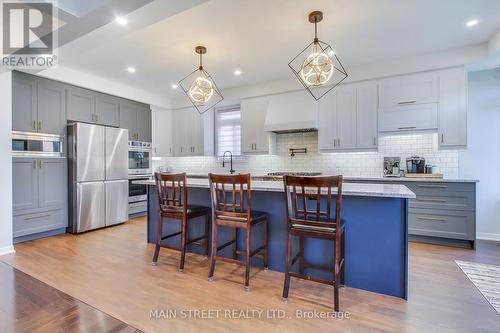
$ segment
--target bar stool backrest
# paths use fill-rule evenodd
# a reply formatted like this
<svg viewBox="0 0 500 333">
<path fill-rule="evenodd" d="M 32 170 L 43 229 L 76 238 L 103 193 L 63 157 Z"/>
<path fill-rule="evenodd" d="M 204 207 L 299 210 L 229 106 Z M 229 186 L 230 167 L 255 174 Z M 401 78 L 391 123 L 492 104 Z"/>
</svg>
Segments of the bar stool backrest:
<svg viewBox="0 0 500 333">
<path fill-rule="evenodd" d="M 187 213 L 187 200 L 186 173 L 155 173 L 156 185 L 158 193 L 160 210 L 166 213 Z"/>
<path fill-rule="evenodd" d="M 306 227 L 335 228 L 337 231 L 340 226 L 341 216 L 343 176 L 337 176 L 311 177 L 284 176 L 284 185 L 286 204 L 286 215 L 288 226 L 297 225 Z M 332 194 L 336 195 L 336 200 L 334 209 L 332 211 Z"/>
<path fill-rule="evenodd" d="M 209 173 L 209 178 L 212 207 L 215 219 L 229 220 L 243 222 L 249 224 L 251 220 L 251 193 L 250 174 L 228 175 L 213 174 Z"/>
</svg>

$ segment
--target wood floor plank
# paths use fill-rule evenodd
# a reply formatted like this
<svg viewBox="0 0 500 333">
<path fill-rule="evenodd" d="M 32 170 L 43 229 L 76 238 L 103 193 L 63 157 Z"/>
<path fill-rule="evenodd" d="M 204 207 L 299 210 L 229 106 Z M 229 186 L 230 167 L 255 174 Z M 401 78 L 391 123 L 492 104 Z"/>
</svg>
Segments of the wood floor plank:
<svg viewBox="0 0 500 333">
<path fill-rule="evenodd" d="M 184 332 L 217 331 L 246 332 L 300 332 L 307 331 L 326 332 L 486 332 L 500 332 L 500 319 L 494 310 L 455 263 L 455 259 L 500 265 L 500 247 L 493 243 L 479 241 L 477 251 L 424 244 L 411 243 L 409 259 L 409 301 L 351 288 L 342 288 L 340 292 L 341 310 L 350 313 L 350 318 L 339 320 L 332 319 L 298 318 L 297 313 L 313 314 L 313 311 L 331 312 L 333 304 L 333 288 L 308 281 L 292 279 L 288 305 L 281 301 L 283 273 L 252 268 L 250 283 L 252 291 L 248 293 L 243 290 L 244 268 L 225 263 L 217 263 L 214 283 L 207 282 L 208 259 L 201 255 L 188 254 L 184 273 L 177 272 L 179 252 L 162 249 L 157 266 L 150 266 L 154 247 L 146 242 L 146 219 L 140 218 L 123 225 L 78 235 L 62 235 L 16 245 L 16 253 L 0 259 L 50 285 L 144 332 L 180 331 Z M 217 319 L 180 318 L 181 310 L 222 310 Z M 227 311 L 234 310 L 263 310 L 264 315 L 251 318 L 226 318 Z M 176 310 L 177 318 L 150 319 L 150 311 L 155 309 Z M 284 311 L 286 318 L 272 318 L 265 316 L 267 311 Z M 22 304 L 29 310 L 38 301 L 38 296 L 33 300 L 24 300 Z"/>
</svg>

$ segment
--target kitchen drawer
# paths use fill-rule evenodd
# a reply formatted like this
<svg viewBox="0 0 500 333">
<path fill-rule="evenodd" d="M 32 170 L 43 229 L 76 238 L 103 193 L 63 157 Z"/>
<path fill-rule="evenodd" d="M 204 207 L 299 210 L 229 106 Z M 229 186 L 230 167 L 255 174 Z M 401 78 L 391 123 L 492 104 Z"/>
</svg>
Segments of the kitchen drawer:
<svg viewBox="0 0 500 333">
<path fill-rule="evenodd" d="M 54 210 L 34 213 L 19 215 L 13 217 L 13 236 L 16 237 L 24 236 L 42 232 L 61 228 L 65 228 L 67 224 L 64 217 L 63 210 L 58 209 Z"/>
<path fill-rule="evenodd" d="M 445 195 L 452 192 L 475 192 L 475 183 L 457 183 L 435 182 L 405 182 L 404 184 L 417 195 Z"/>
<path fill-rule="evenodd" d="M 379 85 L 379 107 L 384 108 L 418 104 L 429 103 L 434 103 L 438 102 L 438 78 L 436 74 L 431 73 L 429 74 L 424 74 L 410 75 L 402 77 L 392 78 L 381 81 Z"/>
<path fill-rule="evenodd" d="M 442 191 L 441 193 L 438 191 L 434 191 L 438 193 L 425 194 L 427 193 L 417 194 L 417 199 L 410 199 L 410 208 L 442 209 L 461 210 L 475 211 L 475 197 L 474 192 L 468 192 Z"/>
<path fill-rule="evenodd" d="M 414 235 L 437 237 L 467 240 L 474 240 L 474 223 L 475 221 L 474 212 L 447 210 L 439 210 L 423 209 L 409 208 L 409 234 Z"/>
</svg>

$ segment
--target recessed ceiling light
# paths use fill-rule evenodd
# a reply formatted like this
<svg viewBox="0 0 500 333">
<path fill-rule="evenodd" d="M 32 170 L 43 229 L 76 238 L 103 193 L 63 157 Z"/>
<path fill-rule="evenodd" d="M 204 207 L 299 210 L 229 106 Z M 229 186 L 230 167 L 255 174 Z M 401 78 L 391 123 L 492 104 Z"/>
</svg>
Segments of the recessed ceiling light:
<svg viewBox="0 0 500 333">
<path fill-rule="evenodd" d="M 137 70 L 133 67 L 128 67 L 127 70 L 129 73 L 135 73 L 136 71 Z"/>
<path fill-rule="evenodd" d="M 121 25 L 126 25 L 128 24 L 128 20 L 123 17 L 118 17 L 115 19 L 115 23 L 116 22 Z"/>
<path fill-rule="evenodd" d="M 178 85 L 176 84 L 172 84 L 171 87 L 173 89 L 177 89 L 178 87 Z"/>
<path fill-rule="evenodd" d="M 468 27 L 472 27 L 478 24 L 479 22 L 480 21 L 476 19 L 472 19 L 470 20 L 466 23 L 467 28 Z"/>
<path fill-rule="evenodd" d="M 242 74 L 242 71 L 237 69 L 233 71 L 234 75 L 238 76 Z"/>
</svg>

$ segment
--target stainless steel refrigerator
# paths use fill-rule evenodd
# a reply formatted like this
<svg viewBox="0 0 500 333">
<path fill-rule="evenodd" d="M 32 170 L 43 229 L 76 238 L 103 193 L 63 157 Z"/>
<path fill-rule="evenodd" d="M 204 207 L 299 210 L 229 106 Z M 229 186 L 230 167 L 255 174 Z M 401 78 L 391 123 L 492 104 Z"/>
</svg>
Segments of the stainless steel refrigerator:
<svg viewBox="0 0 500 333">
<path fill-rule="evenodd" d="M 122 223 L 128 221 L 128 130 L 119 128 L 108 127 L 83 123 L 70 123 L 68 127 L 68 159 L 69 197 L 69 217 L 68 232 L 79 233 L 103 227 Z"/>
</svg>

